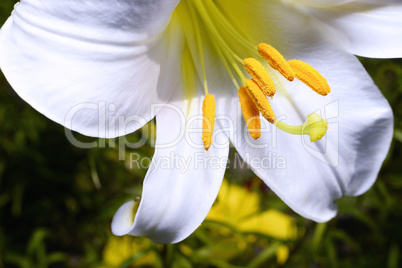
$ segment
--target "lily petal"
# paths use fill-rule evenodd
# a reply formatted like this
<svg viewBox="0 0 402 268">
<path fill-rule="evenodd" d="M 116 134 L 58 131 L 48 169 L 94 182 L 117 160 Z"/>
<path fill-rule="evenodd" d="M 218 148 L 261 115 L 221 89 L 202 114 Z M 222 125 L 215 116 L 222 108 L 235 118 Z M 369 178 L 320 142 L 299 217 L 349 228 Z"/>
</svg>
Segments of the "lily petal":
<svg viewBox="0 0 402 268">
<path fill-rule="evenodd" d="M 255 44 L 264 37 L 262 41 L 272 44 L 288 59 L 299 59 L 313 66 L 326 78 L 331 88 L 331 93 L 324 97 L 315 93 L 299 81 L 288 82 L 278 74 L 271 72 L 277 88 L 277 93 L 270 102 L 276 117 L 291 125 L 301 125 L 306 119 L 307 114 L 317 111 L 321 112 L 321 116 L 329 121 L 329 130 L 322 141 L 311 143 L 308 136 L 297 136 L 282 132 L 262 118 L 262 135 L 256 142 L 247 134 L 247 128 L 241 114 L 237 98 L 233 97 L 231 92 L 220 91 L 226 98 L 220 98 L 222 102 L 217 104 L 217 114 L 230 114 L 239 130 L 236 136 L 230 139 L 238 152 L 260 178 L 283 200 L 294 210 L 302 216 L 319 222 L 327 221 L 336 215 L 337 206 L 333 201 L 345 195 L 358 195 L 368 190 L 373 184 L 390 145 L 393 129 L 393 116 L 389 105 L 359 62 L 353 55 L 338 49 L 321 36 L 314 21 L 297 9 L 270 2 L 265 5 L 263 10 L 270 10 L 274 15 L 266 17 L 266 25 L 275 25 L 276 32 L 270 31 L 268 27 L 253 31 L 249 31 L 251 38 L 255 38 Z M 222 81 L 220 85 L 209 83 L 211 88 L 226 88 L 231 81 Z M 259 17 L 258 10 L 254 9 L 255 18 Z"/>
<path fill-rule="evenodd" d="M 180 76 L 180 65 L 181 39 L 174 21 L 169 24 L 170 16 L 179 1 L 175 0 L 162 1 L 158 0 L 151 1 L 133 0 L 103 1 L 88 0 L 82 1 L 26 0 L 16 5 L 12 15 L 3 26 L 0 33 L 0 66 L 8 81 L 20 96 L 36 109 L 51 119 L 69 128 L 89 136 L 112 137 L 123 135 L 134 131 L 150 120 L 150 103 L 165 103 L 178 83 Z"/>
<path fill-rule="evenodd" d="M 198 116 L 202 106 L 202 99 L 194 98 L 186 103 L 173 96 L 174 102 L 164 107 L 156 116 L 157 124 L 157 137 L 155 154 L 145 179 L 141 202 L 132 225 L 132 202 L 125 203 L 116 213 L 112 225 L 113 234 L 120 235 L 130 234 L 137 236 L 144 236 L 158 243 L 176 243 L 184 239 L 198 228 L 208 213 L 218 193 L 226 167 L 229 144 L 227 137 L 222 133 L 214 136 L 211 148 L 206 152 L 203 146 L 201 136 L 202 117 Z M 219 126 L 215 123 L 215 133 Z"/>
<path fill-rule="evenodd" d="M 277 112 L 277 118 L 295 125 L 300 114 L 308 114 L 319 108 L 323 117 L 329 119 L 329 128 L 325 139 L 311 144 L 308 137 L 294 136 L 273 128 L 265 121 L 267 132 L 262 134 L 261 138 L 254 142 L 248 137 L 241 136 L 240 142 L 233 140 L 234 144 L 239 153 L 261 179 L 283 200 L 293 209 L 303 216 L 319 222 L 326 221 L 335 216 L 337 208 L 333 201 L 345 195 L 358 195 L 368 190 L 374 182 L 389 148 L 393 130 L 393 123 L 392 113 L 388 104 L 358 61 L 351 56 L 347 56 L 342 53 L 333 53 L 332 55 L 326 54 L 332 63 L 338 63 L 339 68 L 334 67 L 331 71 L 323 69 L 321 73 L 326 77 L 333 89 L 331 98 L 316 97 L 308 93 L 295 93 L 308 91 L 302 84 L 289 86 L 289 90 L 298 104 L 296 110 L 286 97 L 279 97 L 271 102 L 273 109 Z M 238 122 L 245 128 L 240 116 Z M 256 148 L 266 146 L 266 148 Z"/>
<path fill-rule="evenodd" d="M 306 6 L 318 8 L 316 7 L 331 7 L 354 2 L 357 3 L 367 3 L 379 5 L 389 4 L 393 3 L 397 3 L 400 1 L 398 0 L 380 0 L 382 1 L 374 0 L 295 0 L 296 2 Z"/>
<path fill-rule="evenodd" d="M 344 49 L 350 53 L 366 57 L 383 58 L 387 58 L 402 57 L 402 5 L 400 1 L 390 4 L 389 1 L 371 1 L 374 3 L 367 3 L 367 1 L 359 1 L 357 2 L 329 8 L 308 8 L 307 12 L 323 23 L 324 30 L 322 31 L 327 33 L 327 37 L 335 41 Z"/>
<path fill-rule="evenodd" d="M 314 7 L 328 7 L 340 5 L 347 3 L 353 2 L 355 0 L 295 0 L 295 2 L 299 3 L 305 6 Z"/>
</svg>

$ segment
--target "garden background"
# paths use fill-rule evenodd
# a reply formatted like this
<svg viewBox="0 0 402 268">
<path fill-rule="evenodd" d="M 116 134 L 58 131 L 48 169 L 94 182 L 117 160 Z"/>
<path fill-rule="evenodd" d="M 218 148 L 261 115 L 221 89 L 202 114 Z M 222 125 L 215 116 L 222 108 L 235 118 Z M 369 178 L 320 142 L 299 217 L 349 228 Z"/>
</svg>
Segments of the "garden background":
<svg viewBox="0 0 402 268">
<path fill-rule="evenodd" d="M 63 127 L 47 119 L 19 98 L 0 73 L 0 267 L 179 267 L 382 267 L 395 268 L 401 266 L 402 228 L 402 63 L 402 59 L 384 60 L 359 58 L 391 105 L 395 115 L 395 131 L 391 149 L 374 186 L 361 197 L 344 197 L 338 201 L 339 215 L 328 223 L 318 224 L 303 218 L 292 211 L 247 168 L 229 168 L 216 203 L 207 218 L 194 234 L 180 243 L 172 245 L 159 245 L 138 237 L 116 237 L 111 234 L 110 223 L 116 209 L 126 201 L 141 195 L 141 188 L 146 169 L 131 167 L 129 161 L 118 161 L 118 142 L 100 140 L 106 144 L 105 148 L 82 149 L 72 146 L 66 138 Z M 0 0 L 0 26 L 7 19 L 16 1 L 12 0 Z M 152 158 L 152 137 L 141 149 L 127 150 L 126 154 L 135 153 L 145 159 Z M 138 141 L 146 131 L 152 136 L 156 126 L 151 121 L 143 130 L 127 136 L 130 141 Z M 99 140 L 78 135 L 79 140 L 90 142 Z M 237 158 L 236 153 L 232 149 L 231 156 L 232 162 Z"/>
</svg>

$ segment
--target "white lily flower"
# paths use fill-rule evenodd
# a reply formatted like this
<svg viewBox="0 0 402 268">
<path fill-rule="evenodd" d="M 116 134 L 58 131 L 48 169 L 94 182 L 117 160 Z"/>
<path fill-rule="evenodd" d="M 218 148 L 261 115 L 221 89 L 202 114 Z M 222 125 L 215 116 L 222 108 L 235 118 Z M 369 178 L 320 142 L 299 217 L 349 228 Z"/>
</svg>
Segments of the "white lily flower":
<svg viewBox="0 0 402 268">
<path fill-rule="evenodd" d="M 158 243 L 174 243 L 183 240 L 199 226 L 209 211 L 218 193 L 226 166 L 230 140 L 238 152 L 260 178 L 298 214 L 318 222 L 328 221 L 336 215 L 337 206 L 333 201 L 345 195 L 358 195 L 368 190 L 374 182 L 389 148 L 393 130 L 393 117 L 389 105 L 359 62 L 352 54 L 370 57 L 402 57 L 402 3 L 394 0 L 253 0 L 213 0 L 22 0 L 2 28 L 0 34 L 0 66 L 8 81 L 20 96 L 41 113 L 60 124 L 86 135 L 110 138 L 127 134 L 139 129 L 156 114 L 157 132 L 156 148 L 152 165 L 145 178 L 141 202 L 133 201 L 126 203 L 117 211 L 112 224 L 112 231 L 118 235 L 128 234 L 147 237 Z M 255 98 L 259 111 L 275 125 L 262 118 L 255 131 L 250 126 L 250 134 L 258 140 L 251 139 L 239 107 L 238 87 L 244 85 L 247 74 L 241 61 L 247 58 L 257 59 L 272 78 L 277 92 L 269 101 L 272 111 L 258 102 L 266 98 Z M 261 43 L 270 44 L 280 52 L 274 60 L 281 67 L 287 65 L 286 61 L 278 63 L 279 58 L 300 60 L 315 68 L 319 73 L 304 80 L 299 74 L 291 83 L 257 54 L 257 46 Z M 204 112 L 207 118 L 215 118 L 213 131 L 202 130 L 202 103 L 207 93 L 213 95 L 216 101 L 208 100 Z M 324 97 L 311 90 L 302 81 L 313 87 L 311 80 L 327 81 L 332 92 Z M 185 169 L 159 167 L 160 159 L 174 159 L 187 160 Z M 310 134 L 312 142 L 326 134 L 322 140 L 311 143 L 309 137 L 289 134 Z M 99 102 L 106 105 L 101 117 Z M 295 71 L 298 67 L 297 62 L 289 63 Z M 283 122 L 301 125 L 293 128 Z"/>
</svg>

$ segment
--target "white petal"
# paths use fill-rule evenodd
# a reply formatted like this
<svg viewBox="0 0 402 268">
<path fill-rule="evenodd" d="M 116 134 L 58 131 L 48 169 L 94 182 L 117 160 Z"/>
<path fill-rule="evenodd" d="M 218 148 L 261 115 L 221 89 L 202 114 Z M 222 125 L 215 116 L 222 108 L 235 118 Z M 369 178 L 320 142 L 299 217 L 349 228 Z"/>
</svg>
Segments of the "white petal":
<svg viewBox="0 0 402 268">
<path fill-rule="evenodd" d="M 401 0 L 380 0 L 382 1 L 374 0 L 295 0 L 295 2 L 299 3 L 306 6 L 318 8 L 316 7 L 331 7 L 349 3 L 353 2 L 360 3 L 368 3 L 378 5 L 384 5 L 393 3 L 397 3 Z"/>
<path fill-rule="evenodd" d="M 135 131 L 150 119 L 150 103 L 166 103 L 179 80 L 180 72 L 181 40 L 174 20 L 166 27 L 178 0 L 161 1 L 123 0 L 114 1 L 74 0 L 65 1 L 45 0 L 26 0 L 16 5 L 12 15 L 1 29 L 0 36 L 0 66 L 8 81 L 20 96 L 36 109 L 51 119 L 74 130 L 90 136 L 113 137 Z"/>
<path fill-rule="evenodd" d="M 358 55 L 367 57 L 384 58 L 402 57 L 402 5 L 399 0 L 397 4 L 388 4 L 384 3 L 378 4 L 378 0 L 376 5 L 356 3 L 329 8 L 309 8 L 308 12 L 317 19 L 322 22 L 324 27 L 323 32 L 326 32 L 328 37 L 338 43 L 342 48 L 351 53 Z"/>
<path fill-rule="evenodd" d="M 289 59 L 303 60 L 317 69 L 329 81 L 332 91 L 327 97 L 319 96 L 299 81 L 288 82 L 275 71 L 271 72 L 278 90 L 271 103 L 277 117 L 292 125 L 301 125 L 306 119 L 306 115 L 320 109 L 323 117 L 329 120 L 329 130 L 322 141 L 311 143 L 308 137 L 294 136 L 277 129 L 265 121 L 261 138 L 254 142 L 250 135 L 244 135 L 247 130 L 239 108 L 238 99 L 233 88 L 233 94 L 226 91 L 227 99 L 217 104 L 217 114 L 230 114 L 239 130 L 231 139 L 239 153 L 249 164 L 256 174 L 294 210 L 303 216 L 320 222 L 326 221 L 335 216 L 337 208 L 334 201 L 344 195 L 358 195 L 368 190 L 374 182 L 388 150 L 392 138 L 393 118 L 389 105 L 359 62 L 354 56 L 337 49 L 321 37 L 316 24 L 305 14 L 299 14 L 298 10 L 269 2 L 265 8 L 277 16 L 266 16 L 266 25 L 275 25 L 276 32 L 270 31 L 269 27 L 259 29 L 261 37 L 255 36 L 256 40 L 272 44 Z M 209 87 L 217 89 L 226 88 L 229 84 L 215 84 L 209 83 Z M 291 22 L 286 18 L 292 18 Z M 229 127 L 229 123 L 223 127 Z"/>
<path fill-rule="evenodd" d="M 286 97 L 275 96 L 272 105 L 277 117 L 292 125 L 301 124 L 300 115 L 305 115 L 320 109 L 321 115 L 329 120 L 329 129 L 324 140 L 311 144 L 308 137 L 294 136 L 275 129 L 264 120 L 268 132 L 263 133 L 261 138 L 254 143 L 248 135 L 238 142 L 235 138 L 233 142 L 239 153 L 261 179 L 282 199 L 293 209 L 303 216 L 320 222 L 326 221 L 335 216 L 337 208 L 333 201 L 344 195 L 358 195 L 368 190 L 374 182 L 383 161 L 388 151 L 392 137 L 393 125 L 392 113 L 388 104 L 375 86 L 358 61 L 340 53 L 333 53 L 333 55 L 326 54 L 333 64 L 338 64 L 339 68 L 334 66 L 332 70 L 326 70 L 315 64 L 322 72 L 329 82 L 333 90 L 328 97 L 314 96 L 300 83 L 288 87 L 298 109 L 294 109 Z M 267 148 L 252 148 L 265 145 Z M 239 115 L 239 121 L 243 120 Z"/>
<path fill-rule="evenodd" d="M 200 116 L 202 104 L 200 98 L 193 98 L 190 103 L 179 99 L 184 97 L 173 97 L 176 101 L 164 107 L 157 115 L 157 143 L 152 162 L 145 179 L 141 202 L 133 224 L 131 226 L 131 210 L 132 202 L 124 204 L 118 211 L 113 219 L 112 228 L 113 233 L 117 235 L 131 234 L 137 236 L 144 236 L 158 243 L 175 243 L 184 239 L 197 229 L 208 213 L 218 193 L 226 167 L 229 144 L 226 135 L 217 133 L 213 143 L 208 152 L 203 149 L 200 129 L 202 120 Z M 214 132 L 219 128 L 216 123 Z"/>
<path fill-rule="evenodd" d="M 335 6 L 351 2 L 355 1 L 353 0 L 295 0 L 295 2 L 299 3 L 306 6 L 315 7 L 326 7 Z"/>
</svg>

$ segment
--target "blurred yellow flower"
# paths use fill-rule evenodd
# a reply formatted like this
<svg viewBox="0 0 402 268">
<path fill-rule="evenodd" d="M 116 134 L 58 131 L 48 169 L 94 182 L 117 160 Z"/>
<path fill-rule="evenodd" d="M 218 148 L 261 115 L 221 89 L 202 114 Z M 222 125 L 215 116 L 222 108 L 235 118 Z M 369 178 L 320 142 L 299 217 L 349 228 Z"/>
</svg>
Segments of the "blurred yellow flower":
<svg viewBox="0 0 402 268">
<path fill-rule="evenodd" d="M 279 211 L 272 209 L 262 212 L 260 210 L 260 196 L 255 192 L 251 192 L 244 188 L 234 184 L 230 184 L 224 180 L 216 202 L 205 219 L 209 220 L 216 221 L 228 224 L 232 227 L 242 232 L 263 234 L 281 240 L 292 240 L 296 238 L 297 234 L 297 227 L 293 218 Z M 279 263 L 285 262 L 288 257 L 289 251 L 286 246 L 280 246 L 277 251 L 277 258 Z"/>
<path fill-rule="evenodd" d="M 118 267 L 127 262 L 130 266 L 128 267 L 134 267 L 146 265 L 154 265 L 157 261 L 157 256 L 155 251 L 150 251 L 152 244 L 150 240 L 143 238 L 139 237 L 123 236 L 121 237 L 111 236 L 108 241 L 104 249 L 103 254 L 103 261 L 104 263 L 103 268 L 113 268 Z"/>
</svg>

